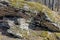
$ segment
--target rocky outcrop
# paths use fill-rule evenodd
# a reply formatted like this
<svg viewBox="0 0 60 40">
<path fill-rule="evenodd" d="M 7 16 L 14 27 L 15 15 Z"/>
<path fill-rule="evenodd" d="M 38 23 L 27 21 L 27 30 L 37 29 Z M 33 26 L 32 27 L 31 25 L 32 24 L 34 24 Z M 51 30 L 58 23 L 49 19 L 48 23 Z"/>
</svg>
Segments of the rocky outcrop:
<svg viewBox="0 0 60 40">
<path fill-rule="evenodd" d="M 35 2 L 28 2 L 28 1 L 19 1 L 19 0 L 16 1 L 10 1 L 10 2 L 12 6 L 15 6 L 16 8 L 22 8 L 22 9 L 30 11 L 30 15 L 33 18 L 36 17 L 38 15 L 40 17 L 40 23 L 39 24 L 43 26 L 46 26 L 49 29 L 54 31 L 60 31 L 60 26 L 59 25 L 60 25 L 59 20 L 60 20 L 60 15 L 58 15 L 59 14 L 51 10 L 49 8 L 43 5 L 40 4 L 39 3 L 35 3 Z M 18 4 L 20 4 L 20 6 L 16 4 L 19 1 L 19 3 Z M 29 15 L 29 13 L 28 12 L 26 12 Z M 14 2 L 14 4 L 12 2 Z M 32 15 L 31 14 L 32 13 Z M 34 13 L 36 13 L 34 14 Z M 36 6 L 37 5 L 37 6 Z M 57 16 L 58 15 L 58 16 Z M 54 29 L 53 29 L 54 28 Z"/>
<path fill-rule="evenodd" d="M 60 15 L 57 14 L 55 14 L 56 12 L 51 11 L 49 8 L 46 7 L 46 6 L 40 4 L 40 3 L 35 3 L 35 2 L 27 2 L 27 1 L 23 1 L 22 0 L 18 2 L 18 5 L 16 4 L 16 1 L 14 0 L 11 2 L 11 0 L 10 1 L 11 4 L 8 3 L 9 5 L 6 5 L 5 3 L 1 2 L 1 5 L 0 5 L 1 6 L 0 9 L 1 11 L 0 11 L 0 16 L 2 18 L 1 20 L 2 20 L 2 22 L 4 22 L 2 23 L 4 26 L 3 25 L 1 29 L 4 31 L 2 28 L 6 28 L 7 29 L 5 32 L 6 34 L 8 34 L 8 35 L 12 35 L 12 37 L 15 37 L 16 38 L 16 35 L 18 38 L 21 38 L 22 37 L 23 39 L 26 39 L 26 40 L 40 40 L 41 39 L 41 40 L 59 40 L 60 37 L 57 35 L 58 33 L 57 32 L 60 32 L 60 27 L 59 27 L 60 23 L 59 23 L 59 20 L 60 20 Z M 32 29 L 34 29 L 33 31 Z M 13 3 L 13 2 L 15 2 Z M 5 24 L 5 23 L 7 23 Z M 7 25 L 9 25 L 7 26 Z M 35 30 L 35 29 L 37 29 Z M 54 31 L 52 32 L 52 31 Z M 36 6 L 37 5 L 37 6 Z M 59 18 L 59 19 L 58 18 Z M 4 23 L 4 24 L 3 23 Z M 56 25 L 55 25 L 56 24 Z M 3 32 L 4 33 L 4 32 Z M 56 32 L 56 33 L 55 32 Z M 59 34 L 60 34 L 60 33 Z"/>
</svg>

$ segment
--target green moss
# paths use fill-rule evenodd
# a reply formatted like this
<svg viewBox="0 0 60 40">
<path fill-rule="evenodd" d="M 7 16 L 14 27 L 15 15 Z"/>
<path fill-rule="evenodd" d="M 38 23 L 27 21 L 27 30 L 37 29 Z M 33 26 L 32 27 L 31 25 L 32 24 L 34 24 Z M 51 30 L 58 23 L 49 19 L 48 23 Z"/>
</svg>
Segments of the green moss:
<svg viewBox="0 0 60 40">
<path fill-rule="evenodd" d="M 38 34 L 34 32 L 32 32 L 31 35 L 33 36 L 37 36 Z"/>
<path fill-rule="evenodd" d="M 41 32 L 40 36 L 43 37 L 47 37 L 48 36 L 48 32 L 44 31 L 42 32 Z"/>
<path fill-rule="evenodd" d="M 60 37 L 60 33 L 56 33 L 54 34 L 58 37 Z"/>
<path fill-rule="evenodd" d="M 49 40 L 49 39 L 45 37 L 43 40 Z"/>
</svg>

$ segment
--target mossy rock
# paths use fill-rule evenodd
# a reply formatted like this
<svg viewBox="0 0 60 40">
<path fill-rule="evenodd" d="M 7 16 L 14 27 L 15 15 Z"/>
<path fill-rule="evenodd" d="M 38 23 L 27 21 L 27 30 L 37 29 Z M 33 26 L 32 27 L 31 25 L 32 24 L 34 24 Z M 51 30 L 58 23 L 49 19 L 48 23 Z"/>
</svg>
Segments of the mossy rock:
<svg viewBox="0 0 60 40">
<path fill-rule="evenodd" d="M 54 31 L 55 30 L 56 31 L 60 31 L 60 15 L 58 15 L 58 13 L 53 11 L 44 5 L 40 4 L 41 3 L 35 2 L 26 1 L 22 0 L 24 1 L 18 0 L 12 0 L 14 1 L 11 0 L 9 1 L 11 5 L 17 8 L 22 8 L 23 10 L 24 6 L 29 8 L 29 11 L 32 11 L 30 10 L 34 11 L 35 10 L 39 12 L 43 12 L 39 14 L 42 14 L 44 13 L 46 17 L 45 19 L 46 19 L 45 21 L 44 18 L 41 23 L 43 24 L 41 25 L 43 25 Z M 34 17 L 35 15 L 36 17 L 36 14 L 32 13 Z M 46 21 L 46 20 L 49 20 L 51 22 Z M 42 15 L 40 16 L 43 17 Z M 37 14 L 38 16 L 38 13 Z M 30 13 L 30 15 L 31 15 L 31 14 Z M 54 29 L 53 30 L 53 28 L 54 28 Z"/>
</svg>

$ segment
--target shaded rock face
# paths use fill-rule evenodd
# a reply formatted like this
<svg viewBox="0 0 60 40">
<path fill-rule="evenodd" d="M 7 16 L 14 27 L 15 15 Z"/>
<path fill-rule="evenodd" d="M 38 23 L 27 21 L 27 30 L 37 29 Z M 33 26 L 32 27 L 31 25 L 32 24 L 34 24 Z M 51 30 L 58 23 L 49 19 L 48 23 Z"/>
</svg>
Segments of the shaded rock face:
<svg viewBox="0 0 60 40">
<path fill-rule="evenodd" d="M 52 31 L 55 32 L 59 32 L 60 30 L 60 28 L 56 26 L 53 24 L 52 25 L 52 21 L 50 21 L 46 15 L 42 12 L 38 13 L 31 21 L 30 28 L 33 29 L 35 28 L 36 30 L 36 27 L 44 29 L 46 29 L 52 32 Z"/>
</svg>

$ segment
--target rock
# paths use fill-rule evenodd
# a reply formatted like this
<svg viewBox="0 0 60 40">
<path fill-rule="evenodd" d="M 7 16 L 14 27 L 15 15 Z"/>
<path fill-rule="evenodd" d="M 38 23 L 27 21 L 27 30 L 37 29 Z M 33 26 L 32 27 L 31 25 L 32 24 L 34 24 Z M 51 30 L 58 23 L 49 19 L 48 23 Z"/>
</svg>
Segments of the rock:
<svg viewBox="0 0 60 40">
<path fill-rule="evenodd" d="M 15 26 L 14 21 L 8 20 L 7 21 L 10 27 L 11 28 L 7 30 L 9 34 L 10 33 L 16 35 L 20 37 L 20 36 L 23 37 L 28 35 L 29 33 L 29 27 L 28 29 L 29 24 L 25 22 L 27 21 L 23 18 L 19 18 L 18 22 L 19 22 L 20 25 L 16 25 Z"/>
<path fill-rule="evenodd" d="M 34 10 L 38 11 L 35 15 L 34 13 L 31 14 L 29 15 L 30 16 L 30 18 L 33 18 L 36 17 L 37 20 L 38 17 L 35 16 L 39 16 L 40 19 L 39 19 L 37 21 L 40 20 L 40 21 L 38 22 L 41 25 L 51 30 L 53 30 L 53 31 L 60 31 L 60 22 L 59 22 L 60 21 L 60 15 L 58 15 L 59 14 L 49 9 L 48 7 L 46 7 L 45 5 L 42 5 L 40 3 L 36 3 L 37 2 L 19 1 L 20 3 L 18 3 L 19 5 L 16 4 L 18 2 L 18 0 L 16 2 L 15 1 L 10 1 L 11 5 L 15 7 L 17 5 L 17 7 L 16 8 L 20 7 L 19 8 L 22 8 L 23 9 L 24 6 L 25 6 L 25 4 L 28 5 L 29 8 L 29 10 L 32 10 L 34 12 Z M 13 5 L 13 2 L 14 2 L 15 4 Z M 26 12 L 26 13 L 29 13 L 29 12 Z M 30 13 L 32 12 L 30 11 Z M 21 4 L 21 3 L 23 3 Z M 22 6 L 22 5 L 24 5 Z M 34 20 L 34 21 L 36 21 Z M 53 29 L 53 28 L 55 28 Z M 28 14 L 27 14 L 28 15 Z"/>
<path fill-rule="evenodd" d="M 7 4 L 5 4 L 3 3 L 2 2 L 0 3 L 0 17 L 2 17 L 2 16 L 18 16 L 18 17 L 25 17 L 26 18 L 26 17 L 28 18 L 26 15 L 27 15 L 21 12 L 19 9 L 16 8 L 14 8 L 10 6 L 7 6 Z M 4 1 L 3 1 L 4 2 Z M 9 5 L 9 4 L 8 5 Z"/>
<path fill-rule="evenodd" d="M 2 17 L 3 16 L 4 18 L 7 17 L 7 19 L 3 19 L 3 20 L 6 20 L 7 23 L 8 23 L 9 26 L 9 29 L 7 30 L 6 31 L 12 35 L 13 34 L 13 36 L 15 35 L 15 36 L 20 37 L 27 39 L 27 40 L 40 40 L 41 39 L 41 40 L 58 40 L 58 38 L 56 37 L 56 35 L 53 33 L 52 32 L 49 32 L 49 30 L 54 32 L 55 31 L 58 32 L 59 31 L 60 32 L 60 26 L 59 25 L 60 25 L 60 22 L 59 22 L 60 21 L 60 16 L 58 14 L 55 14 L 56 12 L 51 11 L 49 8 L 46 7 L 46 6 L 40 4 L 40 3 L 35 3 L 35 2 L 19 1 L 17 7 L 16 6 L 15 0 L 13 0 L 15 4 L 13 5 L 13 2 L 10 2 L 11 3 L 10 6 L 7 6 L 6 5 L 2 3 L 0 4 L 0 17 Z M 45 29 L 48 29 L 47 31 L 46 30 L 41 30 L 43 28 L 43 29 L 45 28 Z M 20 24 L 19 25 L 16 25 L 15 22 Z M 40 31 L 32 30 L 32 29 L 36 29 Z M 3 24 L 3 25 L 6 25 L 6 24 Z M 16 18 L 18 16 L 18 18 Z M 28 4 L 26 5 L 26 4 Z M 20 7 L 18 8 L 18 7 Z M 25 5 L 24 5 L 25 4 Z M 22 5 L 23 5 L 23 6 Z M 58 19 L 59 18 L 59 19 Z M 5 28 L 5 27 L 4 27 Z M 39 29 L 40 29 L 40 30 Z"/>
<path fill-rule="evenodd" d="M 27 4 L 25 4 L 23 8 L 25 11 L 29 11 L 29 8 Z"/>
</svg>

